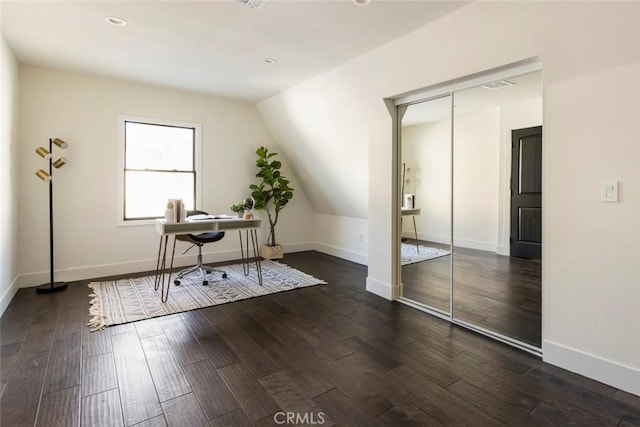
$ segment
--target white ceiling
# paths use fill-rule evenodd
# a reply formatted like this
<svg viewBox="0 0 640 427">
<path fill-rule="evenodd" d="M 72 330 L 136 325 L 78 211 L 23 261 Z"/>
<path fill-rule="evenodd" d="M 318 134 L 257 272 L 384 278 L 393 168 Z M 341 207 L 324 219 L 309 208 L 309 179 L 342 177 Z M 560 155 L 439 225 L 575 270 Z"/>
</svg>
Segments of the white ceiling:
<svg viewBox="0 0 640 427">
<path fill-rule="evenodd" d="M 296 1 L 278 0 L 267 1 L 261 9 L 251 9 L 236 0 L 182 1 L 56 1 L 14 1 L 0 0 L 1 30 L 20 63 L 120 78 L 195 91 L 248 101 L 260 101 L 297 83 L 329 70 L 351 59 L 416 29 L 462 6 L 462 2 L 418 0 L 374 0 L 369 6 L 358 6 L 350 0 L 317 1 L 303 0 Z M 123 27 L 110 25 L 104 20 L 108 15 L 125 19 L 128 24 Z M 275 65 L 264 61 L 268 57 L 277 58 Z"/>
</svg>

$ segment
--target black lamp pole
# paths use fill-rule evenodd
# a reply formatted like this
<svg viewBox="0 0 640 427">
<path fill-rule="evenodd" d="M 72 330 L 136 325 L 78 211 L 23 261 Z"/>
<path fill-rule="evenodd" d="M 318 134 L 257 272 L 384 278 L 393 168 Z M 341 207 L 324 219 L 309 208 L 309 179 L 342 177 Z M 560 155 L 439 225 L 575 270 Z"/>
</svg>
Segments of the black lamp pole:
<svg viewBox="0 0 640 427">
<path fill-rule="evenodd" d="M 52 140 L 50 137 L 49 142 L 49 152 L 51 155 L 49 158 L 49 175 L 51 179 L 49 181 L 49 213 L 50 255 L 50 279 L 49 283 L 36 287 L 36 293 L 52 293 L 66 289 L 67 285 L 65 282 L 54 282 L 54 249 L 53 204 L 53 171 Z"/>
</svg>

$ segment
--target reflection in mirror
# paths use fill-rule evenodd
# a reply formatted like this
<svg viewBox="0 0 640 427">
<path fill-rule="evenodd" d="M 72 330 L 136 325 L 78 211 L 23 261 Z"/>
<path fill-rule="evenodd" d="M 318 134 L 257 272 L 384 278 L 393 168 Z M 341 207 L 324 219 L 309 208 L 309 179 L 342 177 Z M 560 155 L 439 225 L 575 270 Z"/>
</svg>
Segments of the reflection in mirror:
<svg viewBox="0 0 640 427">
<path fill-rule="evenodd" d="M 402 277 L 401 296 L 445 313 L 450 313 L 451 232 L 451 97 L 447 96 L 400 108 L 402 114 L 400 142 L 401 158 L 402 229 L 401 255 L 402 265 Z"/>
<path fill-rule="evenodd" d="M 541 71 L 506 79 L 506 83 L 472 88 L 454 93 L 453 184 L 453 229 L 455 253 L 453 266 L 453 318 L 460 320 L 537 347 L 541 347 L 541 272 L 540 251 L 541 247 L 542 105 Z M 510 182 L 511 176 L 523 178 L 519 184 Z M 521 244 L 515 248 L 509 241 Z M 523 245 L 527 251 L 519 250 Z"/>
</svg>

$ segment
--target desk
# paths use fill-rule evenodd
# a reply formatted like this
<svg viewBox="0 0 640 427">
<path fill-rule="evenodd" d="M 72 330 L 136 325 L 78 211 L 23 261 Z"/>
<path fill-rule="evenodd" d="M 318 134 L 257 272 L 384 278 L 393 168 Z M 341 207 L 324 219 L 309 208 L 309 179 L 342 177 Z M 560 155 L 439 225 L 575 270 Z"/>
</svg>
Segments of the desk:
<svg viewBox="0 0 640 427">
<path fill-rule="evenodd" d="M 244 275 L 249 275 L 250 263 L 250 240 L 255 261 L 259 284 L 262 285 L 262 275 L 259 252 L 259 245 L 257 235 L 257 230 L 263 222 L 260 218 L 249 219 L 235 218 L 228 219 L 212 219 L 192 221 L 177 223 L 168 223 L 163 219 L 157 219 L 155 228 L 160 236 L 160 242 L 158 252 L 155 278 L 154 283 L 156 291 L 161 285 L 161 302 L 167 302 L 175 253 L 175 235 L 196 234 L 210 232 L 225 232 L 238 230 L 239 234 Z M 169 244 L 169 237 L 173 237 L 171 253 L 165 291 L 165 277 L 167 273 L 167 248 Z M 245 234 L 246 246 L 243 241 L 243 230 Z"/>
<path fill-rule="evenodd" d="M 416 223 L 415 218 L 416 215 L 420 215 L 421 211 L 419 208 L 401 208 L 401 221 L 403 216 L 412 216 L 413 221 L 414 231 L 416 242 L 417 251 L 419 254 L 419 243 L 418 239 Z"/>
</svg>

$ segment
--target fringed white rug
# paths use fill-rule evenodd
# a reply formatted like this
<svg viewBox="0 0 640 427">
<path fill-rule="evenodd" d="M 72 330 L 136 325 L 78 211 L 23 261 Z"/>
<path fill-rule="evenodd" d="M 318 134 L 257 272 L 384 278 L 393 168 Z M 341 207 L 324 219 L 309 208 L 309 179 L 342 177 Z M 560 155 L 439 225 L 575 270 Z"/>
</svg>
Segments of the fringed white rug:
<svg viewBox="0 0 640 427">
<path fill-rule="evenodd" d="M 115 325 L 241 300 L 263 295 L 326 283 L 326 282 L 283 264 L 265 259 L 262 263 L 263 286 L 259 286 L 254 263 L 252 265 L 249 276 L 244 276 L 242 264 L 226 265 L 219 268 L 227 272 L 228 278 L 223 280 L 218 272 L 209 275 L 209 285 L 204 287 L 198 274 L 190 275 L 181 279 L 181 286 L 174 285 L 172 275 L 168 302 L 162 303 L 160 297 L 160 288 L 154 291 L 154 276 L 150 276 L 102 282 L 93 282 L 88 285 L 92 290 L 89 310 L 90 320 L 88 325 L 92 331 Z"/>
<path fill-rule="evenodd" d="M 401 245 L 401 265 L 406 265 L 441 257 L 451 254 L 450 251 L 431 247 L 419 246 L 419 251 L 415 244 L 403 243 Z"/>
</svg>

